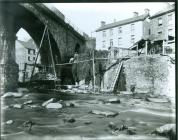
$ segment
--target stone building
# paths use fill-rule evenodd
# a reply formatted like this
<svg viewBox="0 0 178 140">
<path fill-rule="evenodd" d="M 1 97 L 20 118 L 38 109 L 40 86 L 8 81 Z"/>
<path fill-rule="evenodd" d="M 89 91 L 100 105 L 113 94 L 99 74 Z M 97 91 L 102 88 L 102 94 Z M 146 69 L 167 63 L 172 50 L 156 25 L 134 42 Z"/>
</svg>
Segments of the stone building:
<svg viewBox="0 0 178 140">
<path fill-rule="evenodd" d="M 96 31 L 96 49 L 99 50 L 108 50 L 108 48 L 114 47 L 127 49 L 134 45 L 134 43 L 139 41 L 139 40 L 147 38 L 149 35 L 149 25 L 148 27 L 149 10 L 147 9 L 145 9 L 145 13 L 139 16 L 137 12 L 134 12 L 134 14 L 132 18 L 130 18 L 116 22 L 116 20 L 114 23 L 106 24 L 103 20 L 101 23 L 101 27 L 99 27 Z"/>
<path fill-rule="evenodd" d="M 18 78 L 19 82 L 21 82 L 28 81 L 31 75 L 32 69 L 33 67 L 25 64 L 32 64 L 36 61 L 35 60 L 37 53 L 38 50 L 36 45 L 32 39 L 28 40 L 27 42 L 19 40 L 16 41 L 16 62 L 19 66 L 19 80 Z M 39 57 L 37 63 L 41 62 L 40 61 Z M 26 65 L 26 69 L 24 72 L 25 67 Z"/>
<path fill-rule="evenodd" d="M 170 5 L 168 4 L 166 8 L 156 13 L 150 17 L 150 41 L 151 39 L 153 46 L 154 44 L 154 48 L 155 53 L 175 53 L 175 17 L 175 5 Z"/>
</svg>

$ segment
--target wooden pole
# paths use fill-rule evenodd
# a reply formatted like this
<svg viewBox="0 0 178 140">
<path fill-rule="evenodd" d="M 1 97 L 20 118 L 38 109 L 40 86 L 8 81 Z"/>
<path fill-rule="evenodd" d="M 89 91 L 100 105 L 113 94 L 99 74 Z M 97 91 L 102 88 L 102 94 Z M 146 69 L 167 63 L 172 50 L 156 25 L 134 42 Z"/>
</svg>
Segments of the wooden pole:
<svg viewBox="0 0 178 140">
<path fill-rule="evenodd" d="M 163 39 L 162 49 L 162 53 L 164 56 L 165 52 L 165 41 Z"/>
<path fill-rule="evenodd" d="M 26 73 L 27 63 L 24 64 L 23 77 L 23 83 L 25 83 Z"/>
<path fill-rule="evenodd" d="M 94 49 L 93 52 L 93 90 L 95 94 L 95 66 L 94 59 L 95 61 L 94 56 Z"/>
<path fill-rule="evenodd" d="M 138 52 L 138 42 L 136 46 L 137 54 L 138 55 L 139 55 Z"/>
<path fill-rule="evenodd" d="M 148 41 L 146 39 L 145 46 L 145 52 L 146 56 L 148 54 L 147 50 L 148 52 Z"/>
<path fill-rule="evenodd" d="M 52 62 L 53 67 L 53 71 L 56 78 L 56 72 L 54 60 L 52 50 L 50 39 L 49 35 L 49 31 L 47 30 L 48 39 L 50 51 Z"/>
<path fill-rule="evenodd" d="M 40 44 L 39 48 L 36 59 L 35 58 L 34 66 L 32 70 L 30 81 L 32 80 L 32 78 L 35 68 L 36 64 L 40 51 L 41 50 L 44 37 L 45 33 L 47 29 L 47 25 L 46 25 L 44 30 Z"/>
</svg>

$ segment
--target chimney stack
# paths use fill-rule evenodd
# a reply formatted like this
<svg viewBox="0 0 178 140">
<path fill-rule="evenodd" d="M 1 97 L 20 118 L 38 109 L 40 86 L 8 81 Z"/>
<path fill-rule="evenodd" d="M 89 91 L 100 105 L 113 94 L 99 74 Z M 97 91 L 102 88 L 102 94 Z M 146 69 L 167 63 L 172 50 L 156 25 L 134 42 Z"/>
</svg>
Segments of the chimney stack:
<svg viewBox="0 0 178 140">
<path fill-rule="evenodd" d="M 145 14 L 149 14 L 149 12 L 150 10 L 146 8 L 145 10 L 144 8 Z"/>
<path fill-rule="evenodd" d="M 101 27 L 105 25 L 107 23 L 105 21 L 101 21 Z"/>
<path fill-rule="evenodd" d="M 133 17 L 137 17 L 138 16 L 138 12 L 133 12 Z"/>
</svg>

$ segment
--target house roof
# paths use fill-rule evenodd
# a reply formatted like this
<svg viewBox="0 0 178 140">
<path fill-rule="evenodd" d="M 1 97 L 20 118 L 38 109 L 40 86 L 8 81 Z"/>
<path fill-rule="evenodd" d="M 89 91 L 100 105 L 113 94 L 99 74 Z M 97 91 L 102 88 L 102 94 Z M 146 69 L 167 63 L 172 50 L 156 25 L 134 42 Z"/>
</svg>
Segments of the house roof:
<svg viewBox="0 0 178 140">
<path fill-rule="evenodd" d="M 29 49 L 36 49 L 36 45 L 34 43 L 33 45 L 33 40 L 31 39 L 26 42 L 21 40 L 16 40 L 21 44 L 26 48 Z"/>
<path fill-rule="evenodd" d="M 146 19 L 148 16 L 149 18 L 149 14 L 145 14 L 135 17 L 130 18 L 116 22 L 104 25 L 105 26 L 99 27 L 96 31 L 96 32 L 111 28 L 119 26 L 124 25 L 138 21 L 142 21 Z"/>
<path fill-rule="evenodd" d="M 173 11 L 175 11 L 175 5 L 173 5 L 175 4 L 171 5 L 165 9 L 162 10 L 156 13 L 150 17 L 150 19 L 157 18 L 155 17 L 161 16 L 165 14 L 169 13 Z"/>
</svg>

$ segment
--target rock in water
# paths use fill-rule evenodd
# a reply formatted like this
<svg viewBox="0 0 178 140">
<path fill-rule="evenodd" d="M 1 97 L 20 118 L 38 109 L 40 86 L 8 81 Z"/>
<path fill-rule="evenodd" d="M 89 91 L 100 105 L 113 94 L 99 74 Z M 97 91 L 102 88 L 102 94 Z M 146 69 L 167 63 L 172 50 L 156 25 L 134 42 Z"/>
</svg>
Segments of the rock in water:
<svg viewBox="0 0 178 140">
<path fill-rule="evenodd" d="M 13 97 L 19 98 L 23 96 L 23 94 L 22 93 L 12 92 L 9 92 L 5 93 L 2 97 L 2 98 Z"/>
<path fill-rule="evenodd" d="M 83 123 L 87 125 L 93 124 L 92 123 L 91 121 L 87 121 Z"/>
<path fill-rule="evenodd" d="M 176 136 L 176 128 L 175 124 L 167 124 L 165 125 L 164 125 L 158 128 L 156 128 L 156 130 L 151 133 L 153 134 L 157 134 L 157 135 L 170 137 L 171 140 L 175 138 Z"/>
<path fill-rule="evenodd" d="M 137 130 L 128 129 L 127 132 L 128 135 L 135 135 L 137 133 L 135 131 Z"/>
<path fill-rule="evenodd" d="M 109 103 L 113 103 L 114 105 L 114 103 L 119 104 L 120 103 L 120 99 L 116 98 L 112 98 L 108 100 Z"/>
<path fill-rule="evenodd" d="M 65 117 L 64 122 L 73 123 L 76 121 L 74 117 L 69 117 L 71 118 L 66 118 Z"/>
<path fill-rule="evenodd" d="M 107 111 L 93 110 L 91 112 L 92 114 L 101 115 L 102 115 L 106 117 L 114 117 L 118 115 L 118 113 Z"/>
<path fill-rule="evenodd" d="M 8 125 L 13 123 L 14 121 L 13 120 L 10 120 L 6 121 L 6 125 L 7 123 Z"/>
<path fill-rule="evenodd" d="M 108 127 L 112 130 L 117 130 L 118 129 L 116 125 L 117 124 L 115 124 L 112 122 L 111 121 L 108 125 Z"/>
<path fill-rule="evenodd" d="M 51 109 L 61 109 L 62 107 L 63 106 L 59 103 L 50 103 L 46 105 L 46 108 Z"/>
<path fill-rule="evenodd" d="M 161 103 L 166 103 L 170 101 L 168 99 L 160 98 L 152 98 L 146 97 L 145 100 L 150 102 Z"/>
<path fill-rule="evenodd" d="M 42 104 L 43 107 L 47 106 L 49 103 L 53 103 L 55 100 L 55 98 L 52 98 L 46 101 Z"/>
<path fill-rule="evenodd" d="M 128 127 L 127 125 L 121 125 L 121 128 L 120 126 L 119 131 L 123 131 L 129 128 Z"/>
<path fill-rule="evenodd" d="M 32 104 L 33 102 L 34 101 L 31 100 L 27 101 L 23 103 L 24 105 L 28 104 Z"/>
<path fill-rule="evenodd" d="M 20 104 L 14 104 L 13 107 L 14 108 L 22 109 L 22 105 Z"/>
</svg>

